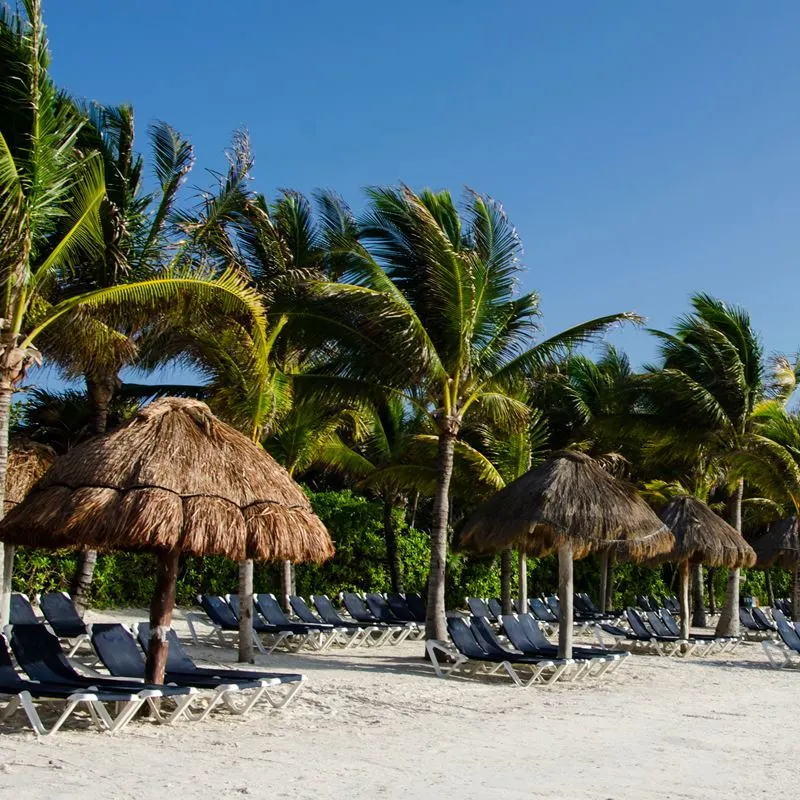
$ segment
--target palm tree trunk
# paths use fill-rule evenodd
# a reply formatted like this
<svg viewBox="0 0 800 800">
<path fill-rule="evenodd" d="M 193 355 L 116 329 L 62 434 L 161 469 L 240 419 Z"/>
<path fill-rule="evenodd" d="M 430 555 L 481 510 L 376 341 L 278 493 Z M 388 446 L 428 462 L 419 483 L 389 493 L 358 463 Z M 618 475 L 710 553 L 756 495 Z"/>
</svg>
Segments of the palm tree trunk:
<svg viewBox="0 0 800 800">
<path fill-rule="evenodd" d="M 528 609 L 527 576 L 527 560 L 526 553 L 520 549 L 518 556 L 518 607 L 520 613 L 526 613 Z"/>
<path fill-rule="evenodd" d="M 238 576 L 239 580 L 239 614 L 238 661 L 242 663 L 252 663 L 254 659 L 253 624 L 253 559 L 246 559 L 239 562 Z"/>
<path fill-rule="evenodd" d="M 151 635 L 145 669 L 145 679 L 147 683 L 164 684 L 168 646 L 167 635 L 170 629 L 175 600 L 180 551 L 176 549 L 158 557 L 156 572 L 156 584 L 150 611 Z"/>
<path fill-rule="evenodd" d="M 793 571 L 792 590 L 792 604 L 791 615 L 794 622 L 800 621 L 800 562 L 795 564 Z"/>
<path fill-rule="evenodd" d="M 289 597 L 296 594 L 295 577 L 295 567 L 291 560 L 286 559 L 282 563 L 282 596 L 281 601 L 287 613 L 292 613 Z"/>
<path fill-rule="evenodd" d="M 715 583 L 715 568 L 708 567 L 707 582 L 709 601 L 709 614 L 713 617 L 717 611 L 715 589 L 714 587 Z"/>
<path fill-rule="evenodd" d="M 725 602 L 716 629 L 716 636 L 739 636 L 739 593 L 740 569 L 736 568 L 729 571 Z M 730 523 L 737 531 L 741 531 L 741 520 L 743 489 L 743 479 L 739 479 L 732 500 L 731 506 Z"/>
<path fill-rule="evenodd" d="M 680 574 L 680 587 L 679 591 L 680 615 L 680 634 L 682 639 L 688 639 L 689 635 L 690 625 L 689 590 L 690 566 L 688 560 L 681 562 L 679 566 Z"/>
<path fill-rule="evenodd" d="M 117 383 L 116 375 L 111 378 L 104 377 L 99 379 L 87 376 L 86 380 L 87 394 L 89 399 L 91 431 L 95 435 L 103 435 L 107 430 L 109 410 L 112 402 Z M 78 564 L 71 589 L 72 598 L 81 615 L 85 612 L 97 559 L 97 550 L 84 550 L 79 553 Z"/>
<path fill-rule="evenodd" d="M 415 528 L 416 518 L 418 506 L 419 498 L 419 491 L 415 492 L 414 501 L 412 507 L 409 525 L 410 528 Z"/>
<path fill-rule="evenodd" d="M 397 537 L 393 512 L 395 506 L 392 498 L 390 496 L 384 500 L 384 533 L 388 566 L 392 591 L 396 593 L 402 593 L 404 590 L 397 544 Z"/>
<path fill-rule="evenodd" d="M 445 592 L 449 499 L 449 490 L 452 477 L 454 452 L 457 430 L 442 430 L 439 435 L 437 462 L 437 477 L 433 509 L 433 521 L 431 535 L 431 558 L 428 582 L 426 632 L 427 639 L 447 640 Z"/>
<path fill-rule="evenodd" d="M 511 585 L 512 569 L 513 553 L 511 549 L 505 549 L 501 551 L 500 557 L 501 561 L 500 565 L 501 569 L 501 603 L 504 614 L 513 614 L 513 609 L 511 595 Z"/>
<path fill-rule="evenodd" d="M 5 514 L 5 491 L 8 462 L 10 411 L 13 383 L 16 376 L 10 373 L 9 369 L 3 369 L 0 373 L 0 519 Z M 0 543 L 0 567 L 2 571 L 0 578 L 0 628 L 10 623 L 10 612 L 11 582 L 13 573 L 14 553 L 14 545 Z M 4 336 L 2 344 L 6 347 L 13 346 L 13 342 L 8 342 L 8 337 Z"/>
<path fill-rule="evenodd" d="M 693 607 L 692 625 L 696 627 L 705 627 L 707 623 L 705 607 L 704 592 L 703 569 L 702 564 L 696 564 L 693 568 L 692 585 Z"/>
<path fill-rule="evenodd" d="M 571 543 L 567 543 L 560 546 L 558 550 L 559 600 L 560 611 L 558 657 L 560 659 L 572 659 L 573 617 L 573 560 Z"/>
<path fill-rule="evenodd" d="M 599 585 L 598 597 L 600 610 L 604 613 L 606 610 L 608 572 L 609 550 L 603 550 L 600 556 Z"/>
<path fill-rule="evenodd" d="M 774 590 L 771 575 L 771 569 L 767 568 L 765 571 L 766 586 L 767 590 L 768 600 L 770 608 L 775 608 L 775 601 Z"/>
</svg>

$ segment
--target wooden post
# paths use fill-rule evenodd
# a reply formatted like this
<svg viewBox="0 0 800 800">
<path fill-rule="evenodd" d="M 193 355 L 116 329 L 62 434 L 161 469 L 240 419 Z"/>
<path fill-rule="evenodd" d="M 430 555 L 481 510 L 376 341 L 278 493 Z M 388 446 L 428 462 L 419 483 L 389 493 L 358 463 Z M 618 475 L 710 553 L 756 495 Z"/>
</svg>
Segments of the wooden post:
<svg viewBox="0 0 800 800">
<path fill-rule="evenodd" d="M 527 578 L 527 559 L 526 554 L 523 550 L 519 550 L 519 586 L 518 590 L 519 602 L 519 613 L 526 613 L 528 609 Z"/>
<path fill-rule="evenodd" d="M 679 563 L 680 577 L 680 593 L 679 597 L 680 607 L 680 634 L 682 639 L 688 639 L 690 628 L 689 586 L 689 573 L 690 567 L 688 559 Z"/>
<path fill-rule="evenodd" d="M 560 610 L 559 633 L 559 643 L 558 658 L 563 659 L 572 659 L 573 617 L 573 560 L 571 543 L 567 542 L 559 547 L 558 551 L 559 569 L 559 602 Z"/>
<path fill-rule="evenodd" d="M 796 562 L 793 570 L 792 591 L 792 621 L 800 621 L 800 562 Z"/>
<path fill-rule="evenodd" d="M 605 610 L 610 612 L 613 608 L 614 576 L 614 570 L 615 556 L 613 552 L 610 552 L 608 557 L 607 572 L 606 587 Z"/>
<path fill-rule="evenodd" d="M 501 602 L 503 614 L 513 614 L 513 609 L 511 591 L 511 587 L 513 564 L 513 554 L 511 549 L 508 548 L 501 551 L 500 558 L 501 586 Z"/>
<path fill-rule="evenodd" d="M 247 559 L 239 562 L 239 623 L 238 646 L 238 662 L 243 663 L 254 663 L 253 622 L 253 559 Z"/>
<path fill-rule="evenodd" d="M 291 560 L 286 559 L 282 563 L 283 568 L 282 579 L 282 595 L 281 602 L 288 614 L 292 613 L 291 607 L 288 598 L 291 595 L 295 594 L 294 587 L 294 567 Z"/>
<path fill-rule="evenodd" d="M 170 629 L 175 600 L 180 551 L 176 549 L 158 555 L 156 569 L 156 584 L 150 610 L 151 635 L 146 662 L 145 673 L 146 683 L 163 684 L 164 680 L 168 649 L 167 635 Z"/>
<path fill-rule="evenodd" d="M 765 571 L 767 593 L 768 597 L 768 601 L 770 608 L 775 608 L 775 602 L 774 591 L 771 576 L 771 569 L 767 568 Z"/>
<path fill-rule="evenodd" d="M 601 612 L 605 613 L 607 609 L 606 605 L 607 593 L 609 554 L 609 550 L 603 550 L 600 555 L 600 561 L 599 600 L 599 605 Z"/>
<path fill-rule="evenodd" d="M 709 567 L 707 576 L 707 580 L 709 600 L 709 614 L 712 616 L 716 615 L 717 609 L 716 598 L 714 586 L 715 580 L 715 568 Z"/>
<path fill-rule="evenodd" d="M 692 625 L 696 627 L 706 627 L 707 621 L 704 594 L 704 585 L 703 568 L 702 564 L 697 564 L 692 566 L 692 584 L 691 589 L 693 602 L 692 621 Z"/>
</svg>

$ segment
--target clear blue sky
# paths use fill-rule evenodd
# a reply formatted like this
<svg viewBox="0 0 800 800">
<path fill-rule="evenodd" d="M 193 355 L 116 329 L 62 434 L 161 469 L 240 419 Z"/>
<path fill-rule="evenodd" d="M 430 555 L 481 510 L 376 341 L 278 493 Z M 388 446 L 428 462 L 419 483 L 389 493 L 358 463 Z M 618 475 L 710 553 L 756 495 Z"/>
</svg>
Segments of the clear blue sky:
<svg viewBox="0 0 800 800">
<path fill-rule="evenodd" d="M 541 292 L 545 330 L 553 332 L 586 318 L 621 310 L 637 310 L 661 328 L 686 309 L 689 295 L 701 289 L 748 307 L 769 351 L 794 352 L 800 345 L 797 266 L 800 261 L 800 46 L 800 4 L 795 0 L 669 0 L 572 0 L 567 4 L 524 0 L 409 0 L 400 3 L 371 0 L 240 0 L 234 4 L 197 0 L 110 2 L 106 0 L 49 0 L 45 6 L 57 80 L 75 95 L 135 105 L 140 132 L 151 119 L 164 118 L 192 139 L 199 159 L 193 182 L 206 183 L 202 168 L 223 166 L 222 152 L 236 127 L 247 126 L 255 149 L 257 188 L 272 195 L 277 187 L 332 187 L 358 207 L 364 185 L 397 182 L 460 191 L 465 184 L 501 200 L 524 238 L 527 269 L 524 286 Z M 637 364 L 654 356 L 652 340 L 642 331 L 627 331 L 613 335 Z"/>
</svg>

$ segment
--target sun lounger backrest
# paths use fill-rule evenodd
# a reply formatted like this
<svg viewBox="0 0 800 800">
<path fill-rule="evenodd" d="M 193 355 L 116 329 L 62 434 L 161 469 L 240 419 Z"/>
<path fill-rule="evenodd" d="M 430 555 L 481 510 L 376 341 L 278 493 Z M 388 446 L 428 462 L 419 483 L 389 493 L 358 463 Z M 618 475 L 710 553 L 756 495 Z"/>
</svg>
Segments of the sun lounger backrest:
<svg viewBox="0 0 800 800">
<path fill-rule="evenodd" d="M 359 595 L 353 592 L 343 592 L 342 597 L 345 607 L 350 615 L 359 622 L 373 622 L 377 621 L 373 614 L 370 612 Z"/>
<path fill-rule="evenodd" d="M 521 616 L 519 619 L 513 615 L 503 615 L 502 619 L 503 629 L 514 647 L 522 652 L 527 653 L 535 649 L 532 645 L 525 633 L 520 623 Z"/>
<path fill-rule="evenodd" d="M 501 619 L 503 612 L 503 607 L 501 601 L 497 598 L 489 598 L 487 603 L 491 618 L 495 621 L 499 621 Z"/>
<path fill-rule="evenodd" d="M 126 677 L 143 678 L 145 673 L 145 662 L 140 649 L 131 633 L 120 624 L 96 623 L 91 626 L 91 640 L 94 648 L 101 660 L 113 677 Z"/>
<path fill-rule="evenodd" d="M 411 620 L 407 620 L 399 619 L 393 612 L 386 599 L 379 593 L 366 593 L 365 598 L 370 611 L 375 617 L 386 624 L 393 625 L 401 624 Z"/>
<path fill-rule="evenodd" d="M 574 593 L 574 608 L 577 613 L 582 614 L 589 614 L 591 613 L 586 604 L 583 597 L 580 593 Z"/>
<path fill-rule="evenodd" d="M 312 600 L 323 621 L 329 624 L 340 624 L 343 620 L 333 605 L 330 599 L 325 595 L 313 595 Z"/>
<path fill-rule="evenodd" d="M 12 625 L 26 625 L 30 624 L 35 625 L 40 623 L 27 596 L 19 593 L 14 593 L 11 595 L 10 608 L 10 621 Z"/>
<path fill-rule="evenodd" d="M 673 635 L 666 626 L 661 617 L 657 612 L 653 611 L 646 612 L 648 621 L 651 627 L 658 637 L 672 636 Z"/>
<path fill-rule="evenodd" d="M 541 598 L 535 597 L 529 598 L 529 607 L 536 618 L 545 622 L 558 623 L 558 618 L 548 606 L 544 602 Z"/>
<path fill-rule="evenodd" d="M 767 616 L 763 609 L 758 607 L 752 609 L 753 617 L 756 623 L 761 626 L 762 630 L 766 630 L 775 631 L 775 624 Z"/>
<path fill-rule="evenodd" d="M 633 632 L 638 636 L 651 638 L 653 634 L 647 628 L 638 612 L 634 609 L 629 607 L 626 611 L 626 616 Z"/>
<path fill-rule="evenodd" d="M 448 631 L 455 646 L 465 657 L 476 659 L 484 659 L 488 654 L 483 646 L 476 638 L 474 633 L 463 619 L 456 617 L 449 617 L 447 620 Z"/>
<path fill-rule="evenodd" d="M 184 649 L 174 629 L 170 629 L 167 635 L 168 649 L 166 667 L 167 672 L 184 673 L 190 673 L 197 670 L 197 666 Z M 151 635 L 150 623 L 139 623 L 137 630 L 137 639 L 144 652 L 148 652 Z"/>
<path fill-rule="evenodd" d="M 270 594 L 262 593 L 255 596 L 256 605 L 258 610 L 270 625 L 290 625 L 291 623 L 275 597 Z"/>
<path fill-rule="evenodd" d="M 660 617 L 669 634 L 675 636 L 680 636 L 680 628 L 671 613 L 665 608 L 660 609 Z"/>
<path fill-rule="evenodd" d="M 593 602 L 588 594 L 584 592 L 581 595 L 585 606 L 588 612 L 592 614 L 600 613 L 598 608 Z"/>
<path fill-rule="evenodd" d="M 483 599 L 469 597 L 471 598 L 467 598 L 467 604 L 472 616 L 477 617 L 491 617 L 488 607 Z"/>
<path fill-rule="evenodd" d="M 405 598 L 409 608 L 414 616 L 415 621 L 420 622 L 426 622 L 427 612 L 425 604 L 421 596 L 417 593 L 407 593 Z"/>
<path fill-rule="evenodd" d="M 741 606 L 739 608 L 739 616 L 740 624 L 750 631 L 759 631 L 762 629 L 755 622 L 749 609 Z"/>
<path fill-rule="evenodd" d="M 0 636 L 0 683 L 7 686 L 22 682 L 21 678 L 16 671 L 9 650 L 8 644 L 4 636 Z"/>
<path fill-rule="evenodd" d="M 547 639 L 534 618 L 528 614 L 519 616 L 520 624 L 528 640 L 538 648 L 549 647 L 553 647 Z"/>
<path fill-rule="evenodd" d="M 290 604 L 294 612 L 303 622 L 311 624 L 320 624 L 320 619 L 316 617 L 306 602 L 304 598 L 292 595 L 294 596 L 290 596 Z"/>
<path fill-rule="evenodd" d="M 206 595 L 201 596 L 201 606 L 213 623 L 226 630 L 238 630 L 238 619 L 230 605 L 221 596 Z"/>
<path fill-rule="evenodd" d="M 81 679 L 62 651 L 58 639 L 42 624 L 12 626 L 11 646 L 18 664 L 32 680 L 54 683 L 73 682 Z"/>
<path fill-rule="evenodd" d="M 71 598 L 63 592 L 49 592 L 42 595 L 40 599 L 40 607 L 45 617 L 58 637 L 73 638 L 86 634 L 86 626 L 77 611 Z"/>
<path fill-rule="evenodd" d="M 772 609 L 772 616 L 776 623 L 780 620 L 788 620 L 782 609 L 776 607 Z M 755 624 L 759 624 L 754 617 Z M 759 625 L 759 629 L 763 630 L 763 627 Z"/>
<path fill-rule="evenodd" d="M 548 596 L 546 600 L 547 605 L 556 618 L 560 621 L 561 617 L 561 613 L 560 604 L 558 597 L 554 596 Z"/>
<path fill-rule="evenodd" d="M 475 617 L 470 619 L 470 626 L 476 639 L 484 648 L 488 653 L 498 655 L 504 655 L 506 654 L 504 649 L 498 640 L 489 620 L 484 617 Z"/>
<path fill-rule="evenodd" d="M 398 620 L 409 622 L 413 622 L 417 621 L 406 600 L 401 594 L 395 593 L 388 593 L 386 601 L 391 611 Z"/>
<path fill-rule="evenodd" d="M 779 634 L 786 645 L 792 650 L 800 654 L 800 635 L 788 621 L 784 620 L 780 620 L 777 624 Z"/>
</svg>

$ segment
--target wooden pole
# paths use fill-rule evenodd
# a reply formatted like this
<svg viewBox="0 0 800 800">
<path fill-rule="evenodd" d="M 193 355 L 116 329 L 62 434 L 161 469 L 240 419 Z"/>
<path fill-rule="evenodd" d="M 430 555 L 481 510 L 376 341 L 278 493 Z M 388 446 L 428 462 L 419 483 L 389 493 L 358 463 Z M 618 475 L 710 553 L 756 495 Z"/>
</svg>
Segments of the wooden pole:
<svg viewBox="0 0 800 800">
<path fill-rule="evenodd" d="M 519 600 L 519 613 L 526 613 L 528 609 L 527 576 L 527 559 L 526 554 L 523 550 L 519 550 L 519 586 L 518 590 Z"/>
<path fill-rule="evenodd" d="M 252 559 L 246 559 L 239 562 L 239 609 L 238 662 L 243 663 L 254 663 L 253 623 L 253 577 L 254 567 Z"/>
<path fill-rule="evenodd" d="M 501 576 L 501 601 L 503 614 L 513 614 L 513 608 L 511 594 L 511 585 L 513 566 L 513 554 L 511 549 L 503 549 L 500 554 L 501 562 L 500 566 Z"/>
<path fill-rule="evenodd" d="M 606 612 L 607 589 L 608 576 L 609 550 L 603 550 L 600 555 L 600 560 L 599 601 L 599 605 L 601 612 Z"/>
<path fill-rule="evenodd" d="M 175 600 L 180 551 L 176 549 L 158 555 L 156 570 L 156 584 L 150 610 L 151 635 L 145 667 L 145 679 L 148 683 L 163 684 L 164 680 L 168 650 L 168 642 L 167 635 L 170 630 Z"/>
<path fill-rule="evenodd" d="M 292 612 L 288 597 L 295 594 L 294 587 L 294 567 L 292 561 L 287 559 L 283 561 L 282 584 L 282 596 L 281 601 L 288 614 L 291 614 Z"/>
<path fill-rule="evenodd" d="M 606 587 L 605 610 L 610 612 L 613 608 L 614 576 L 614 570 L 615 556 L 613 552 L 610 552 L 608 557 L 607 572 Z"/>
<path fill-rule="evenodd" d="M 697 564 L 692 567 L 692 582 L 691 589 L 693 602 L 692 623 L 695 627 L 706 627 L 707 621 L 704 594 L 704 585 L 703 568 L 702 564 Z"/>
<path fill-rule="evenodd" d="M 558 551 L 559 569 L 559 601 L 560 611 L 559 634 L 559 643 L 558 658 L 563 659 L 572 659 L 573 617 L 573 559 L 571 542 L 567 542 L 559 547 Z"/>
<path fill-rule="evenodd" d="M 800 621 L 800 562 L 796 562 L 793 570 L 792 593 L 792 621 Z"/>
<path fill-rule="evenodd" d="M 765 571 L 767 593 L 768 597 L 768 601 L 770 608 L 775 608 L 775 602 L 774 591 L 771 576 L 771 569 L 767 568 Z"/>
<path fill-rule="evenodd" d="M 717 611 L 716 596 L 714 587 L 716 570 L 712 567 L 709 567 L 707 577 L 709 601 L 709 614 L 713 617 Z"/>
<path fill-rule="evenodd" d="M 682 639 L 688 639 L 690 628 L 689 584 L 690 566 L 688 560 L 680 562 L 679 566 L 680 574 L 680 594 L 679 598 L 680 606 L 680 634 Z"/>
</svg>

